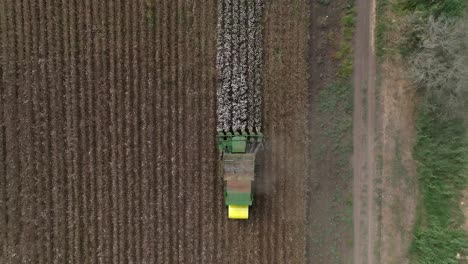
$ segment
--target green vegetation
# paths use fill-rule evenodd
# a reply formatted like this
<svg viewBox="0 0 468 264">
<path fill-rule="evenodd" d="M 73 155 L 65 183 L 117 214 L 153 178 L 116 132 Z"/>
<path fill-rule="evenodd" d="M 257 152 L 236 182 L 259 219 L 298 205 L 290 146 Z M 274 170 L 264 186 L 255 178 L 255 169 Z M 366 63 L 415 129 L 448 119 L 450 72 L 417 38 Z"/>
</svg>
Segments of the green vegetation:
<svg viewBox="0 0 468 264">
<path fill-rule="evenodd" d="M 384 47 L 387 40 L 385 36 L 385 32 L 388 32 L 390 28 L 391 22 L 388 16 L 384 15 L 389 5 L 389 0 L 377 0 L 376 7 L 376 17 L 377 17 L 375 33 L 376 35 L 376 55 L 377 57 L 381 57 L 384 53 Z"/>
<path fill-rule="evenodd" d="M 457 263 L 456 254 L 466 252 L 468 243 L 467 235 L 461 228 L 463 218 L 459 203 L 462 190 L 468 186 L 468 151 L 467 130 L 463 118 L 467 106 L 468 84 L 468 51 L 465 21 L 461 18 L 465 10 L 465 0 L 405 0 L 398 3 L 406 12 L 406 28 L 401 53 L 408 58 L 409 72 L 422 99 L 417 124 L 417 140 L 414 150 L 414 157 L 418 165 L 417 171 L 421 193 L 421 199 L 418 210 L 418 221 L 415 228 L 415 235 L 411 250 L 411 263 Z M 385 27 L 377 30 L 385 31 Z"/>
<path fill-rule="evenodd" d="M 274 53 L 275 59 L 277 63 L 281 63 L 282 61 L 282 51 L 280 47 L 275 47 L 274 49 Z"/>
<path fill-rule="evenodd" d="M 353 87 L 348 83 L 339 84 L 335 83 L 327 87 L 321 91 L 317 100 L 320 112 L 322 112 L 326 119 L 321 126 L 321 136 L 328 141 L 333 142 L 333 145 L 327 147 L 328 151 L 332 151 L 337 161 L 337 170 L 341 171 L 346 176 L 350 175 L 349 158 L 352 153 L 352 127 L 353 97 Z"/>
<path fill-rule="evenodd" d="M 317 0 L 320 4 L 325 5 L 329 5 L 330 4 L 330 0 Z"/>
<path fill-rule="evenodd" d="M 417 141 L 414 151 L 415 158 L 418 163 L 418 173 L 422 198 L 419 220 L 415 230 L 415 237 L 412 247 L 413 259 L 414 263 L 458 263 L 454 256 L 466 249 L 467 242 L 465 233 L 460 229 L 463 219 L 459 204 L 461 190 L 467 186 L 468 143 L 465 136 L 466 130 L 462 122 L 456 119 L 444 120 L 431 111 L 423 111 L 418 121 L 417 128 Z"/>
<path fill-rule="evenodd" d="M 147 23 L 150 28 L 153 28 L 155 24 L 154 10 L 154 4 L 153 0 L 146 0 L 146 9 L 145 18 Z"/>
<path fill-rule="evenodd" d="M 436 17 L 442 16 L 453 17 L 457 17 L 462 16 L 464 12 L 464 8 L 466 7 L 466 0 L 401 0 L 400 5 L 405 9 L 411 11 L 419 11 L 423 12 L 427 15 L 432 15 Z"/>
<path fill-rule="evenodd" d="M 352 46 L 353 37 L 355 29 L 356 17 L 356 13 L 355 9 L 353 5 L 349 5 L 346 10 L 346 14 L 342 18 L 341 22 L 342 26 L 342 40 L 340 44 L 339 48 L 335 55 L 335 57 L 341 61 L 340 65 L 337 72 L 338 76 L 343 80 L 348 80 L 352 76 L 353 70 L 353 62 L 354 56 Z"/>
<path fill-rule="evenodd" d="M 417 213 L 418 219 L 414 231 L 414 238 L 411 249 L 411 263 L 459 263 L 455 257 L 457 253 L 467 253 L 468 236 L 462 229 L 463 217 L 459 204 L 462 190 L 468 186 L 468 149 L 467 130 L 463 115 L 467 112 L 468 100 L 468 32 L 466 20 L 463 16 L 466 12 L 467 0 L 377 0 L 376 53 L 378 57 L 385 55 L 388 49 L 398 47 L 401 54 L 408 63 L 408 71 L 414 82 L 420 98 L 419 116 L 417 123 L 417 136 L 413 155 L 418 165 L 417 171 L 421 195 Z M 387 13 L 390 9 L 400 22 L 399 29 L 402 37 L 391 44 L 386 34 L 394 29 Z M 396 156 L 396 162 L 401 162 L 401 157 Z M 396 169 L 404 168 L 395 164 Z M 401 170 L 397 175 L 405 175 Z"/>
</svg>

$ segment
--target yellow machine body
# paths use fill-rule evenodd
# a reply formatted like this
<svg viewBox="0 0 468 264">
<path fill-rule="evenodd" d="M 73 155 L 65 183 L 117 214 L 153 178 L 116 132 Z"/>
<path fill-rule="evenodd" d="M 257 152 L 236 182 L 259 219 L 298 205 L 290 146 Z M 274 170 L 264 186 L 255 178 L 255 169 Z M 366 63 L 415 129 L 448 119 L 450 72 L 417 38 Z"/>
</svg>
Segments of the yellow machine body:
<svg viewBox="0 0 468 264">
<path fill-rule="evenodd" d="M 249 206 L 245 206 L 229 205 L 228 208 L 228 218 L 231 219 L 248 219 L 249 213 Z"/>
</svg>

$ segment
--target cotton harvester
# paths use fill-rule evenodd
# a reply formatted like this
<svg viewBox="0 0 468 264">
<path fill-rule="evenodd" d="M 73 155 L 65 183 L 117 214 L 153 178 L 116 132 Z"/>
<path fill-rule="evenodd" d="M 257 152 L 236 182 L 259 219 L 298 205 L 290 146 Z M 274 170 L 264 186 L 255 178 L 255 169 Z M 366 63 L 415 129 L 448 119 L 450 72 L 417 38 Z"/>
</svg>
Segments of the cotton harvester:
<svg viewBox="0 0 468 264">
<path fill-rule="evenodd" d="M 253 202 L 253 184 L 255 177 L 259 170 L 260 166 L 260 153 L 263 149 L 263 134 L 260 132 L 246 132 L 218 132 L 217 137 L 217 143 L 219 152 L 218 169 L 219 177 L 223 177 L 225 205 L 228 207 L 228 217 L 231 219 L 248 219 L 249 213 L 249 207 Z"/>
</svg>

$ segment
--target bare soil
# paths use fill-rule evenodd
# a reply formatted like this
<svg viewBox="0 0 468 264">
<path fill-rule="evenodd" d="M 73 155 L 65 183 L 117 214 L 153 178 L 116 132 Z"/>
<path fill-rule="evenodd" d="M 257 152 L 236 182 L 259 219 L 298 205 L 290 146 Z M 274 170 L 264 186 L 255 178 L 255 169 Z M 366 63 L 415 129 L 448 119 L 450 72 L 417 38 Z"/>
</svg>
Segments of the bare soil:
<svg viewBox="0 0 468 264">
<path fill-rule="evenodd" d="M 378 224 L 376 215 L 375 190 L 374 185 L 376 177 L 376 133 L 377 125 L 375 84 L 376 76 L 374 39 L 375 19 L 375 0 L 370 1 L 364 0 L 357 0 L 357 23 L 355 39 L 354 92 L 354 117 L 353 125 L 354 143 L 353 168 L 354 184 L 353 188 L 354 238 L 354 263 L 366 263 L 371 264 L 375 263 L 375 246 Z"/>
<path fill-rule="evenodd" d="M 215 174 L 216 154 L 214 138 L 216 130 L 216 38 L 217 8 L 216 1 L 90 1 L 23 1 L 9 0 L 0 2 L 1 53 L 0 62 L 0 263 L 304 263 L 304 180 L 306 159 L 306 68 L 307 12 L 304 1 L 295 1 L 295 7 L 288 2 L 270 1 L 266 7 L 263 120 L 267 143 L 267 158 L 261 187 L 248 221 L 228 221 L 223 199 L 222 180 Z"/>
<path fill-rule="evenodd" d="M 397 60 L 387 60 L 380 66 L 382 74 L 381 86 L 382 96 L 381 101 L 383 108 L 382 154 L 381 217 L 381 263 L 409 263 L 408 252 L 412 241 L 414 224 L 416 220 L 416 208 L 419 190 L 417 186 L 416 165 L 412 157 L 415 135 L 415 104 L 416 98 L 415 91 L 404 72 L 401 63 Z"/>
<path fill-rule="evenodd" d="M 386 41 L 384 45 L 385 53 L 378 66 L 378 112 L 379 118 L 377 175 L 375 187 L 377 194 L 377 233 L 375 248 L 378 257 L 377 261 L 381 263 L 409 263 L 409 252 L 413 237 L 414 227 L 417 215 L 417 205 L 419 197 L 419 192 L 415 161 L 412 157 L 416 131 L 416 108 L 418 100 L 416 90 L 405 71 L 404 60 L 398 52 L 398 44 L 401 39 L 401 32 L 400 28 L 403 24 L 402 18 L 394 14 L 390 7 L 379 20 L 393 22 L 386 32 L 384 32 Z"/>
<path fill-rule="evenodd" d="M 342 28 L 341 19 L 347 9 L 348 1 L 332 1 L 327 5 L 315 0 L 309 0 L 308 5 L 308 10 L 310 17 L 308 28 L 309 34 L 307 54 L 308 70 L 308 129 L 309 133 L 308 156 L 308 171 L 306 179 L 306 263 L 352 263 L 353 246 L 352 205 L 352 173 L 350 164 L 352 152 L 352 102 L 346 102 L 351 98 L 337 99 L 340 95 L 332 93 L 329 97 L 321 95 L 337 82 L 337 70 L 341 62 L 335 58 L 341 42 Z M 328 111 L 323 111 L 322 105 L 328 105 L 327 99 L 332 103 L 332 108 Z M 352 97 L 352 86 L 348 85 L 350 90 L 344 97 Z M 350 105 L 349 113 L 343 109 Z M 349 128 L 345 123 L 349 120 Z"/>
</svg>

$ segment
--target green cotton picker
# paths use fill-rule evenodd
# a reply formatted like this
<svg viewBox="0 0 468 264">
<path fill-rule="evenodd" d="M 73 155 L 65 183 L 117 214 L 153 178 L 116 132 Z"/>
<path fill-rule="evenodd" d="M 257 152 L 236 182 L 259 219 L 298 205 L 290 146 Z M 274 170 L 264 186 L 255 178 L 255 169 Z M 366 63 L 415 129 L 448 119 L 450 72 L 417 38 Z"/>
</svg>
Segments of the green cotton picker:
<svg viewBox="0 0 468 264">
<path fill-rule="evenodd" d="M 219 159 L 218 163 L 219 177 L 223 177 L 225 203 L 228 208 L 228 218 L 233 219 L 249 219 L 249 208 L 253 202 L 254 181 L 259 175 L 259 162 L 262 158 L 264 135 L 260 132 L 262 127 L 263 47 L 263 22 L 264 0 L 247 1 L 242 4 L 238 2 L 229 0 L 219 0 L 218 4 L 217 45 L 216 67 L 217 71 L 217 86 L 216 93 L 217 97 L 216 110 L 217 116 L 216 137 L 217 147 L 219 151 Z"/>
<path fill-rule="evenodd" d="M 217 143 L 219 152 L 218 169 L 219 176 L 224 178 L 224 193 L 225 203 L 228 208 L 228 218 L 233 219 L 248 219 L 249 215 L 249 208 L 253 202 L 253 183 L 260 164 L 260 153 L 263 149 L 263 134 L 260 132 L 218 132 L 217 137 Z"/>
</svg>

